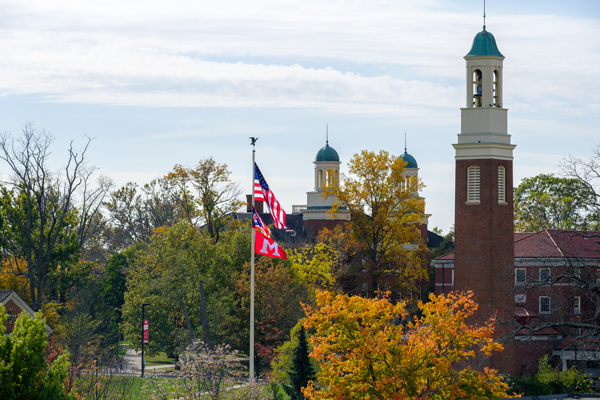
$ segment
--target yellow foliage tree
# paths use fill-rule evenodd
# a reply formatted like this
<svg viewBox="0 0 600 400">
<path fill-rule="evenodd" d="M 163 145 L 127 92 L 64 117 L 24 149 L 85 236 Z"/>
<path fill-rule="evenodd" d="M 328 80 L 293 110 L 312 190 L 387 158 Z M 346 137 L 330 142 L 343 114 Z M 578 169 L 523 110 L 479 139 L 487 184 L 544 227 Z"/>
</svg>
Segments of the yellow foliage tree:
<svg viewBox="0 0 600 400">
<path fill-rule="evenodd" d="M 27 277 L 27 264 L 25 260 L 21 258 L 3 258 L 0 267 L 0 290 L 13 290 L 19 294 L 25 301 L 30 302 L 31 297 L 28 290 L 27 291 L 29 281 Z"/>
<path fill-rule="evenodd" d="M 349 235 L 344 242 L 355 241 L 363 261 L 361 269 L 366 269 L 372 280 L 372 291 L 378 290 L 383 280 L 391 276 L 395 277 L 395 285 L 407 289 L 413 289 L 415 280 L 426 279 L 427 269 L 423 267 L 425 248 L 417 225 L 422 223 L 424 216 L 424 201 L 416 194 L 424 186 L 417 178 L 404 176 L 406 163 L 402 159 L 382 150 L 378 153 L 366 151 L 354 155 L 348 165 L 351 176 L 342 175 L 339 180 L 333 179 L 323 188 L 323 197 L 336 196 L 337 201 L 332 210 L 333 214 L 341 207 L 345 207 L 351 215 L 347 230 L 341 235 Z"/>
<path fill-rule="evenodd" d="M 336 283 L 336 276 L 335 272 L 340 264 L 340 256 L 338 251 L 326 243 L 320 242 L 315 245 L 307 245 L 300 249 L 291 250 L 288 256 L 292 263 L 292 270 L 294 274 L 299 280 L 317 287 L 327 289 L 332 289 Z"/>
<path fill-rule="evenodd" d="M 315 309 L 306 306 L 305 328 L 315 330 L 310 339 L 313 346 L 311 356 L 321 365 L 317 377 L 318 384 L 312 383 L 303 391 L 306 397 L 313 400 L 342 399 L 470 399 L 507 397 L 508 385 L 491 369 L 475 370 L 471 364 L 502 350 L 502 346 L 493 341 L 494 321 L 490 320 L 483 326 L 470 326 L 465 320 L 477 310 L 472 293 L 443 296 L 430 295 L 430 302 L 420 305 L 422 317 L 410 320 L 403 301 L 393 305 L 386 299 L 367 299 L 356 296 L 335 295 L 325 291 L 318 291 Z"/>
</svg>

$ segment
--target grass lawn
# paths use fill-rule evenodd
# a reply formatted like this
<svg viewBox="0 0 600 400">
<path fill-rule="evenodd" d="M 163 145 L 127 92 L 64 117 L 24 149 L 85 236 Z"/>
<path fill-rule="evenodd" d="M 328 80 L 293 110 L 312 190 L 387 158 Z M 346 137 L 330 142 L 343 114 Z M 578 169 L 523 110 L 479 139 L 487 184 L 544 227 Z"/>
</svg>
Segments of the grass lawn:
<svg viewBox="0 0 600 400">
<path fill-rule="evenodd" d="M 175 359 L 167 357 L 166 353 L 164 352 L 160 352 L 155 355 L 150 357 L 146 356 L 145 357 L 146 364 L 146 368 L 153 366 L 164 365 L 169 364 L 173 364 L 175 363 Z"/>
</svg>

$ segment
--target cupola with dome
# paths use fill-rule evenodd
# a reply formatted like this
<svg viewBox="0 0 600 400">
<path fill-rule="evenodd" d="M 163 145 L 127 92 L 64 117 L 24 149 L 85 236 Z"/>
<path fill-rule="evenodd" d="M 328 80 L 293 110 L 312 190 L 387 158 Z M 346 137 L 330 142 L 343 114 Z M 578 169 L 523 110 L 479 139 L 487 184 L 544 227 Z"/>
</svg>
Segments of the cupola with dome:
<svg viewBox="0 0 600 400">
<path fill-rule="evenodd" d="M 407 153 L 407 149 L 405 148 L 404 154 L 403 154 L 399 157 L 402 158 L 407 164 L 404 169 L 414 169 L 418 168 L 418 165 L 416 159 L 411 155 Z"/>
<path fill-rule="evenodd" d="M 339 162 L 339 156 L 336 150 L 332 147 L 330 147 L 327 139 L 326 144 L 326 145 L 319 150 L 316 156 L 315 161 L 318 162 Z"/>
</svg>

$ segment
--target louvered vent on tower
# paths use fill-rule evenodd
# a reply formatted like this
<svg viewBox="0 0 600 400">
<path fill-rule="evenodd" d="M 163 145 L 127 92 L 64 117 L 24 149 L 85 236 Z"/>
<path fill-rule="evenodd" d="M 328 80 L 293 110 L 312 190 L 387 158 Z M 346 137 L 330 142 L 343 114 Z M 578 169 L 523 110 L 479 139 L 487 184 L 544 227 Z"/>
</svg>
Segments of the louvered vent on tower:
<svg viewBox="0 0 600 400">
<path fill-rule="evenodd" d="M 480 202 L 480 167 L 475 165 L 468 167 L 467 172 L 468 185 L 467 186 L 467 202 L 471 202 L 478 203 Z"/>
</svg>

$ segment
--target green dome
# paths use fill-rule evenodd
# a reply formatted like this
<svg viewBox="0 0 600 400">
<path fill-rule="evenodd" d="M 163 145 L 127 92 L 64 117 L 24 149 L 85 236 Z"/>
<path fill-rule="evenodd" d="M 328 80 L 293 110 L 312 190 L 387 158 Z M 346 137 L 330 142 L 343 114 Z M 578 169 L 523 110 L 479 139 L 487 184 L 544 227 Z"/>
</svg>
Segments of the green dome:
<svg viewBox="0 0 600 400">
<path fill-rule="evenodd" d="M 494 37 L 491 33 L 486 31 L 485 26 L 483 31 L 478 33 L 474 38 L 472 47 L 469 53 L 464 57 L 493 56 L 505 58 L 499 51 Z"/>
<path fill-rule="evenodd" d="M 406 148 L 404 154 L 400 156 L 403 160 L 403 161 L 407 162 L 407 166 L 406 164 L 405 168 L 418 168 L 418 165 L 416 159 L 411 155 L 407 153 Z"/>
<path fill-rule="evenodd" d="M 326 146 L 320 149 L 316 156 L 315 162 L 316 161 L 330 161 L 339 162 L 339 156 L 336 150 L 329 146 L 327 141 Z"/>
</svg>

